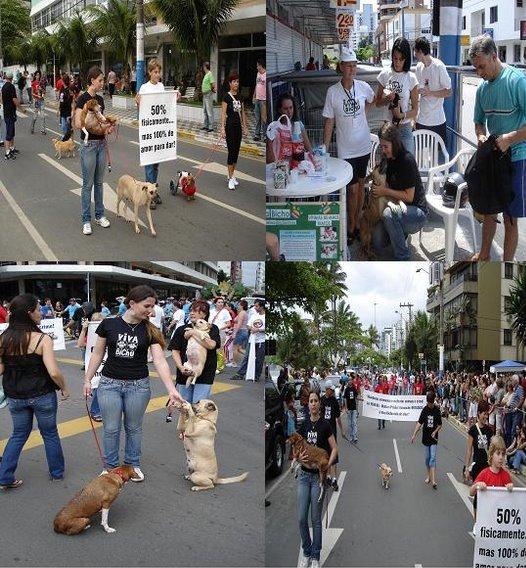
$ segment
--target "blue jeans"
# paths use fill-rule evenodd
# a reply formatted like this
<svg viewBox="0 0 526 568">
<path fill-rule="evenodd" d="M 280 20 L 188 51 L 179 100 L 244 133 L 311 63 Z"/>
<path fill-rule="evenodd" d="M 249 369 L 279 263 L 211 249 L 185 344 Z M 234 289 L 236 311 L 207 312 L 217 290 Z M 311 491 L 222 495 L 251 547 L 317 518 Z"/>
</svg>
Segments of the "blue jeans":
<svg viewBox="0 0 526 568">
<path fill-rule="evenodd" d="M 411 125 L 407 124 L 399 127 L 399 132 L 401 140 L 406 150 L 414 156 L 415 154 L 415 142 L 413 136 Z"/>
<path fill-rule="evenodd" d="M 156 184 L 157 182 L 159 168 L 159 164 L 151 164 L 145 166 L 145 170 L 146 182 L 152 183 Z"/>
<path fill-rule="evenodd" d="M 347 410 L 348 421 L 348 425 L 349 439 L 352 441 L 356 441 L 358 438 L 357 415 L 358 414 L 357 410 Z"/>
<path fill-rule="evenodd" d="M 83 182 L 81 196 L 82 218 L 82 223 L 86 223 L 91 221 L 91 194 L 92 186 L 94 189 L 95 213 L 95 218 L 99 219 L 104 216 L 103 187 L 104 170 L 106 166 L 105 140 L 91 140 L 86 146 L 82 142 L 80 156 Z"/>
<path fill-rule="evenodd" d="M 262 108 L 266 105 L 266 101 L 259 100 L 255 100 L 254 106 L 254 110 L 256 122 L 255 131 L 255 136 L 259 136 L 261 137 L 265 136 L 266 132 L 266 123 L 262 119 Z"/>
<path fill-rule="evenodd" d="M 518 470 L 520 469 L 521 464 L 526 464 L 526 454 L 524 450 L 517 450 L 512 459 L 512 465 L 513 469 Z"/>
<path fill-rule="evenodd" d="M 392 247 L 395 260 L 410 260 L 410 251 L 406 241 L 408 235 L 418 232 L 424 225 L 427 218 L 426 214 L 418 207 L 411 205 L 407 205 L 407 213 L 394 213 L 390 207 L 386 207 L 382 215 L 383 224 L 378 224 L 373 233 L 373 241 L 374 247 L 378 250 L 385 248 L 387 239 Z"/>
<path fill-rule="evenodd" d="M 265 342 L 255 343 L 256 351 L 255 374 L 255 379 L 259 381 L 262 371 L 264 362 L 265 352 Z M 239 369 L 237 373 L 240 376 L 245 377 L 247 370 L 249 356 L 249 352 L 251 345 L 247 343 L 245 354 L 243 360 Z"/>
<path fill-rule="evenodd" d="M 194 404 L 198 402 L 203 399 L 209 399 L 212 385 L 208 384 L 199 384 L 191 385 L 187 387 L 186 385 L 178 384 L 176 388 L 181 395 L 185 401 L 189 402 L 190 404 Z"/>
<path fill-rule="evenodd" d="M 61 130 L 65 136 L 70 129 L 70 117 L 66 117 L 62 116 L 60 118 L 60 122 Z"/>
<path fill-rule="evenodd" d="M 517 426 L 521 425 L 522 419 L 522 412 L 519 410 L 516 411 L 505 413 L 505 438 L 506 446 L 510 446 L 516 433 Z"/>
<path fill-rule="evenodd" d="M 20 454 L 32 430 L 34 415 L 37 420 L 38 427 L 43 439 L 50 474 L 52 478 L 63 478 L 65 466 L 63 453 L 57 427 L 57 396 L 55 391 L 35 398 L 25 399 L 18 399 L 8 398 L 8 406 L 13 420 L 13 432 L 5 448 L 0 466 L 0 484 L 9 484 L 15 481 L 14 474 L 18 464 Z"/>
<path fill-rule="evenodd" d="M 214 117 L 213 96 L 213 92 L 209 91 L 211 92 L 203 93 L 203 114 L 204 120 L 203 127 L 209 129 L 214 129 Z"/>
<path fill-rule="evenodd" d="M 90 407 L 90 414 L 93 416 L 100 416 L 101 412 L 99 403 L 98 398 L 98 388 L 94 388 L 93 390 L 92 388 L 92 399 Z"/>
<path fill-rule="evenodd" d="M 323 501 L 317 502 L 320 494 L 319 477 L 318 473 L 311 473 L 300 470 L 297 489 L 299 526 L 303 552 L 305 556 L 315 559 L 319 561 L 322 544 L 322 509 Z M 309 506 L 311 510 L 311 521 L 313 533 L 312 541 L 310 534 L 308 520 Z"/>
<path fill-rule="evenodd" d="M 142 434 L 142 425 L 144 414 L 151 396 L 149 377 L 137 380 L 118 380 L 102 376 L 98 388 L 98 397 L 103 423 L 103 436 L 105 460 L 108 469 L 119 466 L 119 448 L 122 419 L 124 419 L 125 439 L 125 450 L 124 463 L 139 467 L 140 465 Z"/>
<path fill-rule="evenodd" d="M 433 468 L 437 467 L 436 466 L 436 462 L 437 444 L 433 444 L 429 446 L 425 446 L 426 452 L 426 460 L 425 458 L 426 467 Z"/>
</svg>

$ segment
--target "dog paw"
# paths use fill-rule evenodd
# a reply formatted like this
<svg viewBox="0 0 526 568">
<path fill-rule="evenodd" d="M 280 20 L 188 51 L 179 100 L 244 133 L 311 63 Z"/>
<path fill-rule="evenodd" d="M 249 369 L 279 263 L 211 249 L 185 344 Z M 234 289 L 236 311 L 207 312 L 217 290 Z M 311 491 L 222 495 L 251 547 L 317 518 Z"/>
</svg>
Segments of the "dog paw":
<svg viewBox="0 0 526 568">
<path fill-rule="evenodd" d="M 117 530 L 111 527 L 107 526 L 105 527 L 103 527 L 105 531 L 105 532 L 110 533 L 115 533 L 116 531 Z"/>
<path fill-rule="evenodd" d="M 140 232 L 141 232 L 139 227 L 136 227 L 135 230 L 136 234 L 140 234 Z"/>
<path fill-rule="evenodd" d="M 154 230 L 151 234 L 154 239 L 157 235 L 157 234 Z"/>
<path fill-rule="evenodd" d="M 200 489 L 200 487 L 198 486 L 192 486 L 191 490 L 194 491 L 199 491 Z"/>
</svg>

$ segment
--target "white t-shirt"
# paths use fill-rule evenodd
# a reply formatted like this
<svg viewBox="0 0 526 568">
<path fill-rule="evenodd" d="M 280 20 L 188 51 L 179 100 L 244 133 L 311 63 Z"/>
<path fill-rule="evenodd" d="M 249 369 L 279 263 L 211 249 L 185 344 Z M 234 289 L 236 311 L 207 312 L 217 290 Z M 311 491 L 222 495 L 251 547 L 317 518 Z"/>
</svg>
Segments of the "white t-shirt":
<svg viewBox="0 0 526 568">
<path fill-rule="evenodd" d="M 157 84 L 154 84 L 149 81 L 147 82 L 142 84 L 139 90 L 139 95 L 145 94 L 154 93 L 164 92 L 165 90 L 164 86 L 162 82 L 158 82 Z"/>
<path fill-rule="evenodd" d="M 172 323 L 176 322 L 175 323 L 175 330 L 179 327 L 184 324 L 185 315 L 183 310 L 181 309 L 176 309 L 172 317 Z"/>
<path fill-rule="evenodd" d="M 400 97 L 400 106 L 402 114 L 410 110 L 410 94 L 413 88 L 419 84 L 415 74 L 411 71 L 407 72 L 396 72 L 390 68 L 380 72 L 377 79 L 380 84 L 384 87 L 395 93 L 398 93 Z M 410 123 L 411 119 L 405 119 L 400 122 L 400 124 Z"/>
<path fill-rule="evenodd" d="M 251 332 L 249 340 L 252 343 L 260 343 L 265 342 L 265 314 L 258 314 L 257 312 L 249 318 L 247 324 L 250 327 L 257 327 L 260 331 L 255 332 Z"/>
<path fill-rule="evenodd" d="M 154 316 L 153 316 L 149 318 L 150 322 L 154 325 L 159 329 L 163 328 L 162 327 L 162 320 L 164 316 L 164 312 L 162 308 L 156 304 L 154 307 Z"/>
<path fill-rule="evenodd" d="M 224 308 L 218 312 L 215 310 L 211 313 L 209 318 L 209 322 L 215 324 L 219 329 L 221 331 L 225 324 L 231 321 L 231 316 L 229 310 Z"/>
<path fill-rule="evenodd" d="M 432 57 L 430 65 L 426 67 L 423 62 L 419 62 L 416 67 L 415 73 L 419 84 L 419 88 L 425 88 L 426 86 L 432 91 L 436 91 L 444 89 L 451 89 L 451 79 L 447 71 L 444 63 L 440 60 Z M 446 120 L 443 105 L 444 99 L 432 96 L 420 96 L 419 103 L 419 113 L 416 122 L 423 125 L 432 126 L 442 125 Z"/>
<path fill-rule="evenodd" d="M 344 88 L 341 81 L 331 86 L 327 91 L 323 113 L 323 117 L 335 119 L 338 158 L 345 159 L 360 157 L 369 154 L 371 149 L 370 131 L 365 111 L 365 104 L 374 100 L 374 92 L 367 82 L 355 79 L 350 90 Z"/>
</svg>

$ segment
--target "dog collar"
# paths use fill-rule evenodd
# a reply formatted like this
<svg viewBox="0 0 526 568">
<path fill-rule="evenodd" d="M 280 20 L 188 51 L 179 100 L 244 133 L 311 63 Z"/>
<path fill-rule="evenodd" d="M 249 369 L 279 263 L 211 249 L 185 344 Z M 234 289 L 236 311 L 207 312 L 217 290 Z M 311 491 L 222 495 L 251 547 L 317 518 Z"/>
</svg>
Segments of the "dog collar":
<svg viewBox="0 0 526 568">
<path fill-rule="evenodd" d="M 120 468 L 113 471 L 107 473 L 112 473 L 117 475 L 121 478 L 123 482 L 126 482 L 128 480 L 123 477 L 123 473 L 121 469 Z"/>
</svg>

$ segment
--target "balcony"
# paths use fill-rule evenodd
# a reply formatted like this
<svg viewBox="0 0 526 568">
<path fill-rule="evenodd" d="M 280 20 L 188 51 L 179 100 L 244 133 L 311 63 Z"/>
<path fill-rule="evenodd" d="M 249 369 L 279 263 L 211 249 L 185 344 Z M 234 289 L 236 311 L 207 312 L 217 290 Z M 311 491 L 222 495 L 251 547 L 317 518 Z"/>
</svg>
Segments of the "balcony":
<svg viewBox="0 0 526 568">
<path fill-rule="evenodd" d="M 398 0 L 379 0 L 378 10 L 381 11 L 385 9 L 395 9 L 397 10 L 401 8 L 402 1 Z"/>
</svg>

